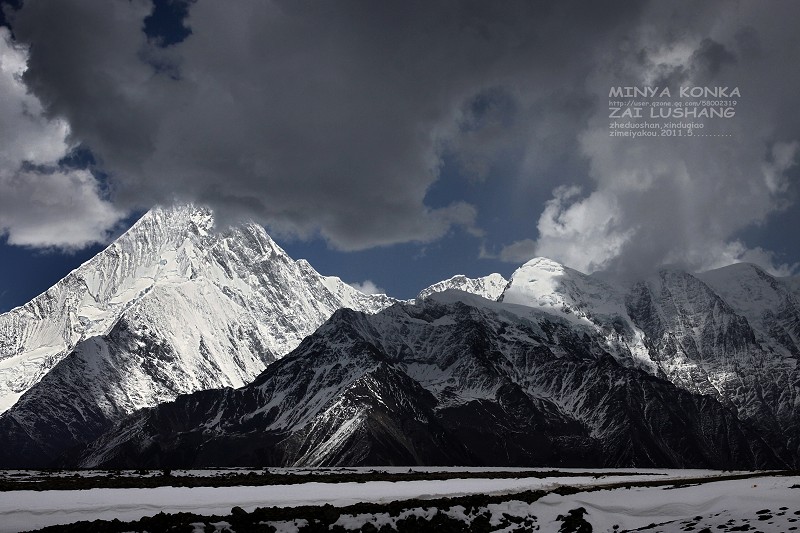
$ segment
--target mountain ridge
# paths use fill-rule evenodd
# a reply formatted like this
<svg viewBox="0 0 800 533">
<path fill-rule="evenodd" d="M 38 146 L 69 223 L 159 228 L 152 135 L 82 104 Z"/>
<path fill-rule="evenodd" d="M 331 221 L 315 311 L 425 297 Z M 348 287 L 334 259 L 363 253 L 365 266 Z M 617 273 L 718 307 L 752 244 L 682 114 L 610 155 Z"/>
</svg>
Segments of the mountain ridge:
<svg viewBox="0 0 800 533">
<path fill-rule="evenodd" d="M 290 354 L 267 368 L 254 382 L 239 389 L 201 392 L 132 415 L 89 446 L 77 462 L 82 467 L 183 467 L 239 465 L 258 466 L 312 466 L 440 464 L 546 466 L 651 466 L 737 468 L 776 467 L 784 464 L 760 436 L 737 419 L 735 413 L 712 398 L 683 391 L 667 381 L 621 365 L 605 351 L 602 337 L 538 309 L 499 303 L 449 290 L 414 304 L 399 303 L 374 315 L 342 309 Z M 176 429 L 171 421 L 182 420 Z"/>
<path fill-rule="evenodd" d="M 322 276 L 304 260 L 293 261 L 257 224 L 247 224 L 216 233 L 211 212 L 190 205 L 150 211 L 127 232 L 94 259 L 86 262 L 41 297 L 50 305 L 48 313 L 17 311 L 0 316 L 0 338 L 7 354 L 0 362 L 5 380 L 5 413 L 0 415 L 0 464 L 15 465 L 16 449 L 25 449 L 31 465 L 44 466 L 65 450 L 83 444 L 132 411 L 174 399 L 179 394 L 226 386 L 239 387 L 251 381 L 270 363 L 295 347 L 339 308 L 348 307 L 374 313 L 398 301 L 385 295 L 366 295 L 333 276 Z M 43 348 L 27 352 L 14 327 L 18 313 L 23 312 L 30 330 L 43 329 L 48 335 L 23 338 Z M 22 355 L 21 362 L 7 353 L 13 349 Z M 27 306 L 38 310 L 39 299 Z M 70 398 L 69 402 L 57 402 L 58 397 Z"/>
<path fill-rule="evenodd" d="M 246 224 L 217 233 L 209 210 L 185 206 L 152 210 L 118 240 L 30 303 L 0 316 L 0 396 L 7 411 L 0 415 L 0 465 L 37 467 L 74 462 L 88 442 L 135 442 L 131 419 L 190 394 L 208 401 L 220 387 L 229 403 L 289 362 L 270 368 L 287 353 L 309 381 L 303 394 L 286 378 L 277 385 L 293 392 L 289 403 L 251 395 L 247 402 L 266 402 L 254 411 L 273 413 L 276 418 L 296 416 L 295 425 L 266 427 L 265 431 L 286 444 L 270 460 L 322 464 L 340 461 L 451 460 L 466 464 L 489 462 L 489 444 L 510 446 L 505 458 L 532 464 L 548 457 L 562 465 L 614 456 L 617 465 L 640 461 L 677 465 L 682 448 L 695 464 L 800 464 L 800 283 L 797 278 L 775 278 L 754 265 L 734 265 L 696 275 L 670 268 L 626 285 L 610 283 L 541 257 L 520 265 L 508 281 L 498 274 L 472 279 L 459 275 L 424 288 L 413 302 L 361 293 L 335 276 L 322 276 L 306 260 L 292 260 L 257 224 Z M 317 357 L 309 344 L 314 338 L 331 362 L 322 375 L 296 359 Z M 722 427 L 730 449 L 698 432 L 694 423 Z M 680 405 L 687 413 L 691 446 L 680 444 L 678 413 L 670 405 Z M 639 414 L 649 408 L 661 414 L 667 433 Z M 625 446 L 625 434 L 638 439 L 646 453 Z M 354 353 L 329 354 L 338 341 Z M 429 432 L 412 421 L 425 419 L 437 431 Z M 609 390 L 586 386 L 593 379 Z M 618 431 L 592 433 L 605 425 Z M 727 459 L 714 463 L 711 450 Z M 101 464 L 84 454 L 83 464 Z M 318 390 L 339 391 L 339 398 Z M 441 335 L 450 327 L 459 335 Z M 343 417 L 348 409 L 360 417 Z"/>
</svg>

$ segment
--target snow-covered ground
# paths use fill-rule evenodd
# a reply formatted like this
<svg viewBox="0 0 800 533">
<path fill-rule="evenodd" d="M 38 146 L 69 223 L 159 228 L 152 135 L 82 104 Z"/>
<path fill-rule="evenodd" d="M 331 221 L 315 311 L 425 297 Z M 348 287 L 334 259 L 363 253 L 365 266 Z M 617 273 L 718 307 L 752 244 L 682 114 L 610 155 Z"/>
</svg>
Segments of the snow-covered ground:
<svg viewBox="0 0 800 533">
<path fill-rule="evenodd" d="M 800 488 L 789 488 L 800 484 L 800 476 L 786 477 L 760 477 L 737 480 L 729 480 L 676 488 L 660 487 L 621 489 L 579 493 L 563 497 L 552 493 L 531 504 L 531 511 L 542 525 L 554 523 L 559 514 L 564 515 L 571 510 L 582 506 L 586 511 L 585 518 L 597 532 L 613 531 L 616 524 L 621 531 L 643 528 L 651 524 L 656 525 L 644 531 L 682 532 L 690 523 L 693 531 L 702 531 L 705 527 L 713 530 L 748 531 L 741 526 L 750 525 L 751 531 L 776 532 L 796 531 L 800 526 Z"/>
<path fill-rule="evenodd" d="M 227 515 L 235 505 L 249 512 L 257 507 L 315 505 L 331 504 L 345 506 L 361 502 L 380 503 L 418 498 L 422 499 L 479 494 L 513 494 L 528 490 L 552 490 L 561 486 L 586 488 L 618 483 L 720 476 L 722 472 L 690 470 L 647 470 L 647 473 L 609 476 L 598 474 L 588 476 L 496 479 L 461 479 L 387 482 L 379 481 L 332 483 L 307 482 L 298 484 L 248 487 L 161 487 L 157 488 L 21 491 L 0 492 L 0 532 L 15 532 L 84 520 L 107 519 L 134 520 L 161 512 L 189 512 L 208 515 Z M 557 524 L 556 518 L 579 506 L 587 510 L 586 519 L 599 531 L 612 531 L 615 524 L 623 530 L 700 516 L 712 521 L 745 517 L 753 522 L 758 521 L 757 510 L 770 509 L 770 519 L 757 522 L 762 531 L 789 531 L 800 510 L 800 489 L 789 488 L 800 483 L 800 477 L 765 477 L 712 482 L 680 488 L 661 487 L 603 490 L 562 496 L 551 494 L 532 503 L 515 502 L 512 496 L 489 510 L 493 515 L 532 516 L 547 530 L 546 524 Z M 349 524 L 370 519 L 353 517 L 343 520 Z M 408 468 L 392 469 L 376 469 L 408 472 Z M 431 471 L 451 469 L 425 469 Z"/>
<path fill-rule="evenodd" d="M 552 493 L 532 503 L 516 500 L 512 496 L 502 502 L 489 504 L 487 508 L 494 531 L 536 531 L 553 532 L 561 530 L 565 517 L 575 513 L 591 525 L 594 532 L 646 531 L 667 533 L 691 531 L 705 532 L 754 531 L 782 533 L 796 531 L 800 528 L 800 488 L 790 488 L 800 481 L 799 477 L 772 477 L 767 476 L 738 480 L 728 480 L 681 487 L 620 488 L 579 493 L 563 496 Z M 350 530 L 357 530 L 368 522 L 380 527 L 386 524 L 393 526 L 399 521 L 410 516 L 431 517 L 437 511 L 429 508 L 408 509 L 395 517 L 385 513 L 342 515 L 336 523 Z M 445 515 L 470 523 L 477 513 L 470 513 L 462 506 L 455 506 L 444 511 Z"/>
<path fill-rule="evenodd" d="M 562 485 L 582 485 L 620 482 L 619 478 L 615 476 L 599 479 L 591 477 L 499 479 L 456 479 L 439 481 L 389 482 L 381 481 L 338 483 L 322 483 L 312 482 L 290 485 L 215 488 L 211 487 L 168 487 L 125 489 L 96 489 L 69 491 L 16 491 L 0 493 L 0 532 L 13 532 L 84 520 L 119 518 L 125 522 L 161 512 L 191 512 L 201 514 L 228 514 L 235 505 L 249 512 L 257 507 L 278 506 L 323 505 L 327 502 L 340 507 L 361 502 L 387 502 L 417 498 L 429 498 L 478 494 L 510 493 L 538 489 L 552 489 Z M 652 476 L 631 476 L 637 480 L 652 479 Z"/>
</svg>

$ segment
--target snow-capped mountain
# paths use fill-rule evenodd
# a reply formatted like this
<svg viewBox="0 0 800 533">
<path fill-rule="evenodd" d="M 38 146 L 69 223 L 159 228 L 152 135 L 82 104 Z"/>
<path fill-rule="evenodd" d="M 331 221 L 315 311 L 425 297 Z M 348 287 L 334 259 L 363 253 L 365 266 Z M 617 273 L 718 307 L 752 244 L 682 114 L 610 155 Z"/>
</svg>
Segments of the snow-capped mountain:
<svg viewBox="0 0 800 533">
<path fill-rule="evenodd" d="M 797 320 L 798 308 L 792 297 L 776 307 L 770 295 L 781 294 L 793 281 L 774 278 L 750 265 L 738 265 L 696 276 L 668 269 L 632 287 L 626 299 L 631 317 L 646 336 L 649 351 L 658 368 L 658 373 L 684 389 L 712 396 L 736 409 L 740 418 L 773 438 L 773 446 L 796 465 L 800 459 L 800 369 L 797 364 L 799 346 L 793 337 L 792 322 Z"/>
<path fill-rule="evenodd" d="M 258 225 L 250 224 L 215 233 L 209 211 L 186 206 L 150 211 L 114 243 L 30 303 L 0 316 L 0 401 L 6 409 L 14 405 L 0 420 L 0 439 L 4 439 L 2 456 L 13 456 L 15 449 L 6 446 L 9 435 L 20 435 L 30 448 L 62 448 L 65 442 L 79 443 L 121 415 L 175 398 L 179 394 L 215 387 L 246 385 L 268 365 L 295 347 L 339 308 L 346 306 L 372 313 L 394 302 L 384 295 L 364 295 L 336 278 L 320 276 L 306 261 L 293 261 Z"/>
<path fill-rule="evenodd" d="M 251 381 L 270 363 L 290 351 L 341 307 L 374 313 L 398 301 L 387 296 L 363 294 L 337 277 L 320 275 L 306 260 L 293 261 L 258 225 L 248 224 L 219 233 L 214 230 L 212 213 L 204 209 L 185 206 L 152 210 L 109 247 L 28 304 L 0 316 L 0 404 L 8 411 L 0 416 L 0 465 L 44 466 L 65 451 L 95 437 L 115 421 L 137 409 L 172 400 L 179 394 L 220 387 L 239 387 Z M 464 278 L 465 289 L 483 290 L 485 284 Z"/>
<path fill-rule="evenodd" d="M 0 416 L 0 465 L 38 467 L 81 459 L 83 465 L 174 465 L 183 453 L 195 464 L 335 464 L 399 463 L 762 466 L 800 464 L 800 279 L 778 279 L 751 265 L 737 265 L 697 275 L 667 269 L 636 283 L 617 286 L 540 257 L 518 268 L 507 282 L 499 273 L 474 280 L 459 275 L 424 289 L 413 303 L 359 292 L 336 277 L 319 275 L 305 260 L 293 261 L 255 224 L 216 233 L 208 210 L 184 207 L 152 210 L 115 243 L 27 305 L 0 316 L 0 397 L 8 411 Z M 99 436 L 88 452 L 80 453 L 85 443 Z"/>
<path fill-rule="evenodd" d="M 776 351 L 783 357 L 800 357 L 800 293 L 798 289 L 797 279 L 776 279 L 757 266 L 750 264 L 736 264 L 700 274 L 696 276 L 713 290 L 740 316 L 745 317 L 760 343 Z"/>
<path fill-rule="evenodd" d="M 331 464 L 432 463 L 445 460 L 461 464 L 563 464 L 746 467 L 798 464 L 799 377 L 796 366 L 796 279 L 775 279 L 754 266 L 742 265 L 698 275 L 669 270 L 627 287 L 615 286 L 539 257 L 516 270 L 496 303 L 452 290 L 418 299 L 416 305 L 396 305 L 372 316 L 340 311 L 286 359 L 270 367 L 254 383 L 239 390 L 182 397 L 176 402 L 138 413 L 94 443 L 82 460 L 84 465 L 170 464 L 187 452 L 188 443 L 203 443 L 190 464 Z M 245 444 L 235 458 L 220 454 L 234 442 Z M 173 420 L 191 420 L 195 427 L 181 426 L 179 435 L 169 428 Z M 263 454 L 252 450 L 257 441 Z"/>
<path fill-rule="evenodd" d="M 469 278 L 463 275 L 458 275 L 446 280 L 441 281 L 430 286 L 420 292 L 416 298 L 423 299 L 433 294 L 443 292 L 451 289 L 458 290 L 477 295 L 490 300 L 495 301 L 500 297 L 505 289 L 508 282 L 502 275 L 494 273 L 487 276 L 476 278 Z"/>
<path fill-rule="evenodd" d="M 513 273 L 507 286 L 498 299 L 504 302 L 533 307 L 567 320 L 574 324 L 588 326 L 606 338 L 607 349 L 624 365 L 641 367 L 652 373 L 657 369 L 646 346 L 644 334 L 636 325 L 627 310 L 624 289 L 613 286 L 599 279 L 582 273 L 549 259 L 540 257 L 530 260 Z"/>
<path fill-rule="evenodd" d="M 760 436 L 738 420 L 735 413 L 711 397 L 692 394 L 640 370 L 621 366 L 606 350 L 607 340 L 590 325 L 580 324 L 536 308 L 492 301 L 457 291 L 447 291 L 410 304 L 397 304 L 373 316 L 345 309 L 338 312 L 288 356 L 273 364 L 249 386 L 196 393 L 130 416 L 89 446 L 78 462 L 83 467 L 239 465 L 359 465 L 404 464 L 660 466 L 743 468 L 779 466 L 783 464 Z"/>
<path fill-rule="evenodd" d="M 519 268 L 513 275 L 500 300 L 535 307 L 578 324 L 588 325 L 605 338 L 608 351 L 623 365 L 641 368 L 690 392 L 708 395 L 735 409 L 741 419 L 774 437 L 773 445 L 791 462 L 800 459 L 800 374 L 797 364 L 800 353 L 800 306 L 796 291 L 797 279 L 774 278 L 755 265 L 739 264 L 695 275 L 680 271 L 665 269 L 645 280 L 626 286 L 614 286 L 544 258 L 535 258 Z"/>
<path fill-rule="evenodd" d="M 208 231 L 212 223 L 210 215 L 200 210 L 185 209 L 181 210 L 157 210 L 145 216 L 111 246 L 68 275 L 54 286 L 27 304 L 0 315 L 0 410 L 5 411 L 27 390 L 73 349 L 78 342 L 92 336 L 105 334 L 131 304 L 139 299 L 155 285 L 179 281 L 187 277 L 187 257 L 193 253 L 193 247 Z"/>
</svg>

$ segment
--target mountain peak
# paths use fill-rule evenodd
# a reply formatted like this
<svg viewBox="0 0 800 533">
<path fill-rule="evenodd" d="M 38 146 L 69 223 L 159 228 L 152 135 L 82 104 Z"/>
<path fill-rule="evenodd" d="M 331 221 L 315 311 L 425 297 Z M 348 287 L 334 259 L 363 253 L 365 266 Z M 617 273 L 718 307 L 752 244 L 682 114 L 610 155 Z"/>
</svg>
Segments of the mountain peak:
<svg viewBox="0 0 800 533">
<path fill-rule="evenodd" d="M 546 257 L 535 257 L 522 265 L 519 269 L 528 269 L 535 268 L 547 271 L 556 272 L 563 271 L 566 267 L 562 264 L 556 261 Z"/>
<path fill-rule="evenodd" d="M 541 307 L 562 309 L 576 303 L 570 294 L 570 286 L 576 282 L 582 285 L 602 283 L 596 280 L 590 283 L 589 277 L 546 257 L 538 257 L 528 261 L 517 269 L 512 275 L 510 280 L 501 297 L 502 302 Z"/>
<path fill-rule="evenodd" d="M 195 245 L 213 228 L 213 217 L 209 210 L 189 205 L 167 208 L 157 207 L 150 210 L 104 250 L 75 269 L 49 289 L 26 304 L 0 315 L 0 413 L 14 404 L 18 398 L 72 350 L 79 342 L 92 336 L 106 334 L 133 302 L 149 292 L 156 283 L 191 276 Z"/>
<path fill-rule="evenodd" d="M 429 297 L 433 294 L 442 292 L 453 289 L 477 295 L 487 299 L 496 301 L 500 297 L 508 282 L 503 276 L 497 273 L 494 273 L 487 276 L 476 278 L 469 278 L 464 275 L 457 275 L 429 286 L 418 294 L 417 299 L 421 300 Z"/>
<path fill-rule="evenodd" d="M 653 368 L 653 364 L 643 343 L 641 334 L 628 313 L 623 291 L 594 276 L 587 275 L 547 258 L 540 257 L 527 262 L 515 271 L 499 301 L 535 308 L 567 320 L 571 323 L 589 327 L 600 332 L 606 340 L 608 350 L 618 355 L 629 363 L 648 368 Z"/>
<path fill-rule="evenodd" d="M 718 268 L 699 273 L 696 276 L 701 279 L 737 279 L 741 282 L 748 279 L 752 280 L 759 279 L 775 278 L 763 268 L 756 264 L 743 262 L 741 263 L 736 263 Z"/>
<path fill-rule="evenodd" d="M 342 305 L 373 313 L 395 302 L 391 298 L 363 295 L 351 287 L 329 282 L 306 263 L 295 263 L 258 224 L 251 223 L 216 231 L 211 210 L 189 204 L 151 209 L 114 242 L 29 303 L 0 316 L 0 412 L 6 410 L 81 343 L 92 337 L 104 338 L 123 317 L 140 329 L 156 335 L 186 361 L 200 354 L 219 365 L 220 382 L 211 385 L 241 385 L 262 370 L 265 363 L 291 350 Z M 196 389 L 196 379 L 190 375 L 175 390 L 185 392 Z M 150 402 L 145 390 L 143 404 Z"/>
</svg>

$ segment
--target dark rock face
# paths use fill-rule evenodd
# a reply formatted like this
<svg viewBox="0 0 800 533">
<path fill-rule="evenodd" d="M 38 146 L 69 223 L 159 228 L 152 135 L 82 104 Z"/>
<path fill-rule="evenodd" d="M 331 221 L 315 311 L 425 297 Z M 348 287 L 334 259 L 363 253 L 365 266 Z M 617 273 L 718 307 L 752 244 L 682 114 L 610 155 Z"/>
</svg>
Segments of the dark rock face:
<svg viewBox="0 0 800 533">
<path fill-rule="evenodd" d="M 800 319 L 800 306 L 788 286 L 751 265 L 735 265 L 704 274 L 702 280 L 685 273 L 666 271 L 653 280 L 635 285 L 626 298 L 630 317 L 645 334 L 652 359 L 657 362 L 660 375 L 684 389 L 711 396 L 735 410 L 739 419 L 746 422 L 767 438 L 773 447 L 785 461 L 797 467 L 800 455 L 800 375 L 797 364 L 800 337 L 795 332 L 795 325 Z"/>
<path fill-rule="evenodd" d="M 134 413 L 89 445 L 78 460 L 80 466 L 125 467 L 187 467 L 235 465 L 443 465 L 655 466 L 670 467 L 755 468 L 785 466 L 766 440 L 738 419 L 735 412 L 712 397 L 689 393 L 664 380 L 621 365 L 604 350 L 603 339 L 592 331 L 541 312 L 447 292 L 417 305 L 398 305 L 372 316 L 342 309 L 289 355 L 273 364 L 253 383 L 240 389 L 208 391 L 178 397 L 176 401 Z"/>
</svg>

